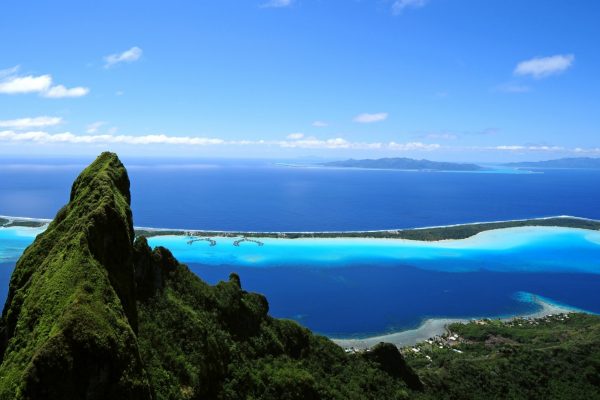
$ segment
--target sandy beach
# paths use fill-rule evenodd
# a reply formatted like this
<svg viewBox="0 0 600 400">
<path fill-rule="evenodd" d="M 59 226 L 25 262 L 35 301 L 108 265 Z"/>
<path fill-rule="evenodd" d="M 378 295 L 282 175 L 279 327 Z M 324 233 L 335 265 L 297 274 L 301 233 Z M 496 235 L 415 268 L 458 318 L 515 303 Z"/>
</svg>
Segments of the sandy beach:
<svg viewBox="0 0 600 400">
<path fill-rule="evenodd" d="M 399 347 L 411 346 L 433 337 L 443 335 L 446 331 L 448 325 L 455 323 L 467 323 L 473 320 L 478 320 L 483 318 L 456 319 L 448 318 L 436 318 L 425 320 L 418 328 L 382 335 L 359 339 L 332 339 L 335 343 L 344 348 L 353 348 L 361 350 L 367 349 L 381 342 L 386 342 L 391 343 Z M 485 318 L 486 319 L 496 319 L 504 321 L 510 321 L 519 318 L 533 319 L 540 318 L 550 315 L 569 313 L 580 311 L 575 309 L 550 303 L 537 298 L 533 301 L 541 307 L 539 310 L 529 314 L 509 317 Z"/>
</svg>

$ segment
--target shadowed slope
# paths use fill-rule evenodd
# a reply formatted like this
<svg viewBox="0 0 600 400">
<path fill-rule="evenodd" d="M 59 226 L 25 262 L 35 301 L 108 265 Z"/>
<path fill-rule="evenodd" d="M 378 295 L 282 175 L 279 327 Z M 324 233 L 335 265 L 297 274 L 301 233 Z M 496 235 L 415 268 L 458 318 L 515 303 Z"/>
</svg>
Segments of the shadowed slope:
<svg viewBox="0 0 600 400">
<path fill-rule="evenodd" d="M 140 325 L 138 338 L 143 360 L 159 399 L 299 399 L 402 399 L 408 396 L 407 384 L 420 391 L 420 381 L 413 387 L 412 382 L 419 379 L 405 363 L 403 357 L 393 345 L 387 346 L 387 358 L 373 359 L 357 355 L 349 355 L 327 338 L 315 335 L 292 321 L 276 319 L 268 316 L 268 302 L 264 296 L 243 290 L 238 275 L 231 274 L 229 281 L 212 286 L 205 283 L 177 261 L 167 249 L 160 247 L 150 250 L 144 237 L 135 242 L 136 277 L 140 299 L 138 306 Z"/>
</svg>

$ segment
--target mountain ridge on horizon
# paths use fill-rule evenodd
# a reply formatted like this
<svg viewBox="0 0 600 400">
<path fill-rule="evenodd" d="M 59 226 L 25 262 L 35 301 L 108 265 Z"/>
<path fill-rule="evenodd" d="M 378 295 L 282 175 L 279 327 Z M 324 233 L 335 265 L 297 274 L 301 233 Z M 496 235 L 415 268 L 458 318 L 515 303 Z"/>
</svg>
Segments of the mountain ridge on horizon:
<svg viewBox="0 0 600 400">
<path fill-rule="evenodd" d="M 564 157 L 566 158 L 550 159 L 551 160 L 535 161 L 514 162 L 502 164 L 511 167 L 528 167 L 532 168 L 536 167 L 541 168 L 560 168 L 583 169 L 600 169 L 600 157 Z"/>
<path fill-rule="evenodd" d="M 433 161 L 425 159 L 417 159 L 402 157 L 385 157 L 387 158 L 369 159 L 350 159 L 339 161 L 325 162 L 320 165 L 331 167 L 354 168 L 388 169 L 411 170 L 446 171 L 480 171 L 486 168 L 473 163 L 465 163 L 449 162 Z"/>
</svg>

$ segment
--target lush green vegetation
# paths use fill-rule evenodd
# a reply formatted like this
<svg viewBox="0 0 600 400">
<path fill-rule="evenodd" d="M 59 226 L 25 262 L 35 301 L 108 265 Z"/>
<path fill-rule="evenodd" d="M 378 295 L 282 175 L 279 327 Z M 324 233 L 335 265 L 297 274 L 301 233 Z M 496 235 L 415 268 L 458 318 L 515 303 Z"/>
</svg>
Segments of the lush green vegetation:
<svg viewBox="0 0 600 400">
<path fill-rule="evenodd" d="M 455 324 L 451 326 L 449 336 L 458 335 L 457 340 L 445 342 L 441 349 L 438 343 L 424 343 L 416 347 L 419 351 L 410 350 L 406 351 L 408 363 L 419 373 L 427 388 L 425 393 L 415 396 L 421 399 L 600 399 L 600 317 L 582 314 L 570 314 L 548 317 L 537 320 L 518 320 L 508 323 L 497 321 L 474 322 L 467 324 Z"/>
<path fill-rule="evenodd" d="M 126 171 L 116 156 L 105 153 L 83 172 L 74 183 L 69 204 L 60 210 L 53 222 L 24 253 L 18 262 L 11 278 L 8 296 L 0 324 L 0 399 L 83 398 L 147 398 L 150 394 L 150 386 L 139 356 L 135 332 L 137 328 L 131 242 L 133 235 L 131 215 L 129 208 L 129 182 Z"/>
<path fill-rule="evenodd" d="M 402 230 L 398 232 L 398 236 L 404 239 L 432 241 L 433 240 L 458 239 L 462 239 L 470 237 L 478 233 L 490 230 L 498 229 L 533 226 L 562 227 L 585 229 L 596 230 L 600 230 L 600 221 L 590 220 L 577 218 L 557 217 L 558 218 L 536 219 L 517 221 L 496 222 L 462 225 L 435 228 Z"/>
<path fill-rule="evenodd" d="M 9 220 L 2 218 L 0 218 L 0 226 L 3 226 L 9 222 Z"/>
<path fill-rule="evenodd" d="M 425 228 L 383 231 L 345 232 L 275 233 L 245 232 L 198 231 L 196 235 L 211 237 L 241 237 L 286 238 L 290 239 L 301 238 L 330 238 L 337 237 L 360 238 L 392 238 L 427 241 L 431 241 L 451 239 L 464 239 L 484 231 L 517 227 L 538 226 L 563 227 L 596 230 L 600 230 L 600 221 L 568 217 L 556 217 L 554 218 L 534 219 L 518 221 L 513 221 L 482 223 L 460 225 L 430 228 Z M 148 237 L 159 235 L 184 235 L 187 231 L 179 230 L 135 230 L 136 235 Z"/>
<path fill-rule="evenodd" d="M 410 370 L 395 346 L 379 351 L 397 359 L 373 359 L 357 355 L 348 355 L 339 347 L 326 338 L 314 335 L 294 322 L 274 319 L 268 316 L 268 302 L 263 296 L 242 290 L 238 276 L 233 273 L 229 281 L 210 286 L 198 278 L 186 267 L 177 263 L 168 250 L 161 248 L 151 251 L 142 237 L 136 243 L 137 274 L 142 298 L 138 304 L 140 328 L 138 336 L 142 357 L 158 399 L 212 398 L 227 399 L 382 399 L 407 398 L 408 390 L 404 377 L 412 387 L 418 388 L 419 383 L 411 380 Z M 381 368 L 406 369 L 406 374 L 385 373 Z"/>
</svg>

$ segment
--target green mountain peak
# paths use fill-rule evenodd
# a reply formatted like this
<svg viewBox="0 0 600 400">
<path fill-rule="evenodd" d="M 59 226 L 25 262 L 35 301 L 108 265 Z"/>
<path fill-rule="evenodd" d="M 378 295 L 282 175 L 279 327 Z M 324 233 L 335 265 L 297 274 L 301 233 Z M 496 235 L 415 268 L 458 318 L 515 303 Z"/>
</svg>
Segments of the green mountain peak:
<svg viewBox="0 0 600 400">
<path fill-rule="evenodd" d="M 150 398 L 150 386 L 140 358 L 136 337 L 137 321 L 132 243 L 133 229 L 130 207 L 129 180 L 125 169 L 115 154 L 103 153 L 89 167 L 84 170 L 74 183 L 69 204 L 60 210 L 46 231 L 40 234 L 19 260 L 12 276 L 0 327 L 0 352 L 2 359 L 0 370 L 0 398 Z"/>
</svg>

